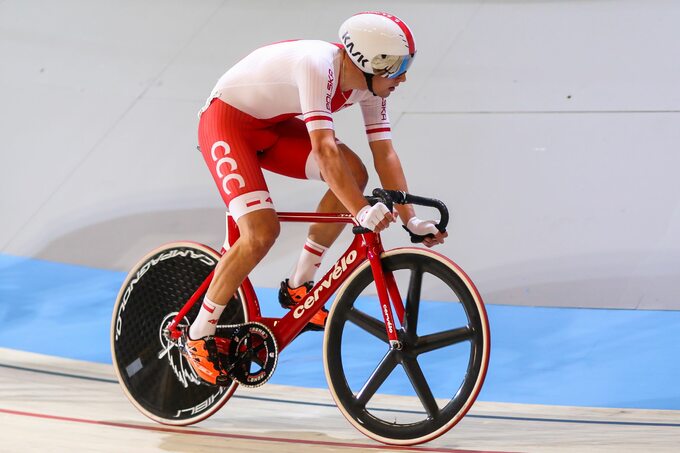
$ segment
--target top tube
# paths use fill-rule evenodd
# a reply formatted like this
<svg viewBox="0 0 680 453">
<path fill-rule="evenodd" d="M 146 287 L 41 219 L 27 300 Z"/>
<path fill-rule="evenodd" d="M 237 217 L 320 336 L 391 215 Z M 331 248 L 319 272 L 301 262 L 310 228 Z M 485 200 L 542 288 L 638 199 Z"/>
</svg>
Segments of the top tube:
<svg viewBox="0 0 680 453">
<path fill-rule="evenodd" d="M 277 212 L 278 218 L 280 221 L 287 222 L 303 222 L 326 223 L 356 223 L 353 216 L 348 213 L 323 213 L 301 212 Z"/>
</svg>

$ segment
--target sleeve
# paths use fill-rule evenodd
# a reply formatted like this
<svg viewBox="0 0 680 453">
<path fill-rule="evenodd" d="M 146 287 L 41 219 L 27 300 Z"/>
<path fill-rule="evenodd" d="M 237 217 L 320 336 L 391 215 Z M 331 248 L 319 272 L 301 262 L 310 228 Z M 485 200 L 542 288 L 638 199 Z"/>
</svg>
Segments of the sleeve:
<svg viewBox="0 0 680 453">
<path fill-rule="evenodd" d="M 331 108 L 331 102 L 336 85 L 336 78 L 334 72 L 332 60 L 311 56 L 301 61 L 297 69 L 297 79 L 302 116 L 308 131 L 320 129 L 334 129 Z"/>
<path fill-rule="evenodd" d="M 370 97 L 361 101 L 360 103 L 365 125 L 367 138 L 369 142 L 381 140 L 389 140 L 392 138 L 389 117 L 387 111 L 387 100 L 377 96 L 371 95 Z"/>
</svg>

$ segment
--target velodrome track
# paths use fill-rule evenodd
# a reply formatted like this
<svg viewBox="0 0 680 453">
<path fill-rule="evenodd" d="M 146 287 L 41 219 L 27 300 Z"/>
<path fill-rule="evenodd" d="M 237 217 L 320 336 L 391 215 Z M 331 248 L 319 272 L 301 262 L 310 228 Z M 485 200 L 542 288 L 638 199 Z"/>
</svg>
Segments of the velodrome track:
<svg viewBox="0 0 680 453">
<path fill-rule="evenodd" d="M 680 65 L 667 55 L 680 54 L 680 3 L 668 0 L 490 2 L 485 0 L 458 2 L 347 2 L 191 0 L 172 1 L 0 0 L 0 100 L 0 347 L 0 452 L 485 451 L 680 452 L 680 363 L 677 359 L 680 327 L 680 217 L 679 155 Z M 393 449 L 375 443 L 352 428 L 331 401 L 320 371 L 319 336 L 303 337 L 287 350 L 288 366 L 280 366 L 269 384 L 254 391 L 240 390 L 213 418 L 188 428 L 165 427 L 143 417 L 126 399 L 111 370 L 107 336 L 113 301 L 126 272 L 142 254 L 166 241 L 189 239 L 217 246 L 223 241 L 223 205 L 195 147 L 197 113 L 218 77 L 249 50 L 290 37 L 335 40 L 339 21 L 365 8 L 391 11 L 417 29 L 419 56 L 406 85 L 389 99 L 396 143 L 414 193 L 444 199 L 454 214 L 450 238 L 439 250 L 463 266 L 482 291 L 492 323 L 492 356 L 485 386 L 470 414 L 447 435 L 415 449 Z M 307 227 L 288 226 L 274 252 L 253 272 L 255 286 L 272 290 L 294 263 Z M 279 210 L 311 210 L 325 189 L 323 183 L 301 183 L 268 173 L 268 183 Z M 363 158 L 377 186 L 358 108 L 333 115 L 339 136 Z M 405 397 L 383 396 L 380 407 L 419 408 Z M 394 227 L 383 238 L 404 246 L 403 231 Z"/>
<path fill-rule="evenodd" d="M 0 425 L 2 429 L 1 452 L 67 452 L 86 451 L 109 452 L 144 452 L 159 451 L 182 452 L 239 452 L 262 451 L 290 452 L 417 451 L 440 452 L 531 452 L 574 451 L 582 452 L 677 451 L 680 440 L 680 411 L 612 409 L 478 402 L 467 416 L 451 431 L 435 441 L 416 447 L 387 447 L 364 437 L 345 421 L 326 390 L 268 384 L 256 390 L 239 389 L 226 406 L 206 421 L 190 427 L 171 427 L 158 424 L 144 417 L 129 403 L 116 381 L 111 365 L 80 361 L 0 348 Z M 381 396 L 380 404 L 394 408 L 418 410 L 418 403 L 405 397 Z"/>
<path fill-rule="evenodd" d="M 320 335 L 305 334 L 286 350 L 286 362 L 275 371 L 272 382 L 256 390 L 239 389 L 227 405 L 209 419 L 189 428 L 162 426 L 140 414 L 126 398 L 115 378 L 108 349 L 109 310 L 125 274 L 3 255 L 0 291 L 5 327 L 0 336 L 0 423 L 2 434 L 0 452 L 161 451 L 197 452 L 228 451 L 394 451 L 363 436 L 344 419 L 326 389 L 320 362 Z M 575 451 L 676 451 L 680 442 L 680 415 L 675 398 L 677 369 L 674 357 L 678 319 L 673 312 L 558 309 L 489 306 L 493 339 L 491 364 L 481 396 L 466 418 L 443 437 L 411 451 Z M 382 396 L 379 407 L 422 411 L 420 403 L 401 396 Z M 262 300 L 273 300 L 275 291 L 260 288 Z M 539 404 L 513 404 L 508 401 Z"/>
</svg>

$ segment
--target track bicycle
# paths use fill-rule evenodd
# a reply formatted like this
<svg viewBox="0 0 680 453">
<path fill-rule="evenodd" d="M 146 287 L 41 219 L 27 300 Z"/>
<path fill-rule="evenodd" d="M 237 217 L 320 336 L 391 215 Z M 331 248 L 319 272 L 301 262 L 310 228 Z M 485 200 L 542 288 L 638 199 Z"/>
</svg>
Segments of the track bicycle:
<svg viewBox="0 0 680 453">
<path fill-rule="evenodd" d="M 230 381 L 226 386 L 212 386 L 200 380 L 178 349 L 178 339 L 198 313 L 201 299 L 207 290 L 221 254 L 207 246 L 192 242 L 175 242 L 161 246 L 144 257 L 129 273 L 118 294 L 112 317 L 111 342 L 114 369 L 126 396 L 144 414 L 155 421 L 170 425 L 188 425 L 207 419 L 227 402 L 238 386 L 261 387 L 273 374 L 280 354 L 303 330 L 315 313 L 335 296 L 326 323 L 323 346 L 324 371 L 332 397 L 345 418 L 362 433 L 378 441 L 394 445 L 412 445 L 429 441 L 449 431 L 469 411 L 482 387 L 489 362 L 490 342 L 489 325 L 483 301 L 470 278 L 451 259 L 428 249 L 408 247 L 384 251 L 380 235 L 357 225 L 350 213 L 279 213 L 280 222 L 337 222 L 354 224 L 354 239 L 345 252 L 308 293 L 304 302 L 280 318 L 263 317 L 253 285 L 247 277 L 224 309 L 217 326 L 216 338 L 221 365 L 229 373 Z M 376 189 L 368 199 L 371 204 L 381 201 L 392 211 L 392 202 L 435 207 L 442 216 L 437 228 L 444 232 L 449 219 L 446 206 L 440 201 L 399 192 Z M 393 398 L 386 397 L 384 391 L 415 396 L 420 410 L 387 407 Z M 227 229 L 230 246 L 239 238 L 237 224 L 229 215 Z M 413 243 L 422 241 L 423 237 L 411 235 Z"/>
</svg>

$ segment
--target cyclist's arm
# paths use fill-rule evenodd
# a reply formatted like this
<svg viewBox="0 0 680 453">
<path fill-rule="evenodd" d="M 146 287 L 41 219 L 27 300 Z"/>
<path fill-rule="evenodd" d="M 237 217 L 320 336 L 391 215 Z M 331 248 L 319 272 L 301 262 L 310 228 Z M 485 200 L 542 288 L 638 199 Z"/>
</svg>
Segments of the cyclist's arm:
<svg viewBox="0 0 680 453">
<path fill-rule="evenodd" d="M 367 203 L 353 176 L 351 171 L 336 143 L 330 101 L 338 82 L 333 70 L 333 52 L 326 54 L 321 53 L 307 55 L 293 68 L 298 86 L 302 116 L 307 128 L 310 137 L 312 148 L 312 153 L 318 164 L 323 178 L 333 192 L 354 217 Z"/>
<path fill-rule="evenodd" d="M 376 96 L 369 96 L 360 102 L 363 117 L 368 141 L 373 155 L 374 165 L 383 188 L 390 190 L 408 191 L 406 180 L 399 158 L 392 145 L 390 120 L 387 111 L 387 100 Z M 400 217 L 406 222 L 415 215 L 412 205 L 395 205 Z"/>
<path fill-rule="evenodd" d="M 309 132 L 312 145 L 312 152 L 320 168 L 322 177 L 329 186 L 332 191 L 349 211 L 352 215 L 356 216 L 360 209 L 366 205 L 366 200 L 363 195 L 352 174 L 351 170 L 342 153 L 336 144 L 334 132 L 332 129 L 317 129 Z"/>
<path fill-rule="evenodd" d="M 396 190 L 408 192 L 408 188 L 405 175 L 399 158 L 392 145 L 392 141 L 388 139 L 369 142 L 370 147 L 373 155 L 374 165 L 380 179 L 382 187 L 389 190 Z M 394 204 L 404 224 L 416 215 L 412 205 L 398 205 Z M 437 232 L 433 237 L 428 237 L 422 243 L 428 247 L 443 243 L 448 234 L 446 233 Z"/>
<path fill-rule="evenodd" d="M 374 166 L 378 175 L 383 188 L 389 190 L 395 190 L 408 192 L 408 188 L 405 175 L 399 158 L 392 145 L 392 140 L 380 140 L 368 142 L 370 146 L 373 156 Z M 412 205 L 394 205 L 404 223 L 412 217 L 416 215 Z"/>
<path fill-rule="evenodd" d="M 323 178 L 335 195 L 350 213 L 364 226 L 376 231 L 386 228 L 393 219 L 391 213 L 384 213 L 385 205 L 369 207 L 341 151 L 336 144 L 331 111 L 331 100 L 339 79 L 333 72 L 333 52 L 308 55 L 298 63 L 294 69 L 300 95 L 300 105 L 303 119 L 309 133 L 312 146 L 312 153 L 318 164 Z"/>
</svg>

